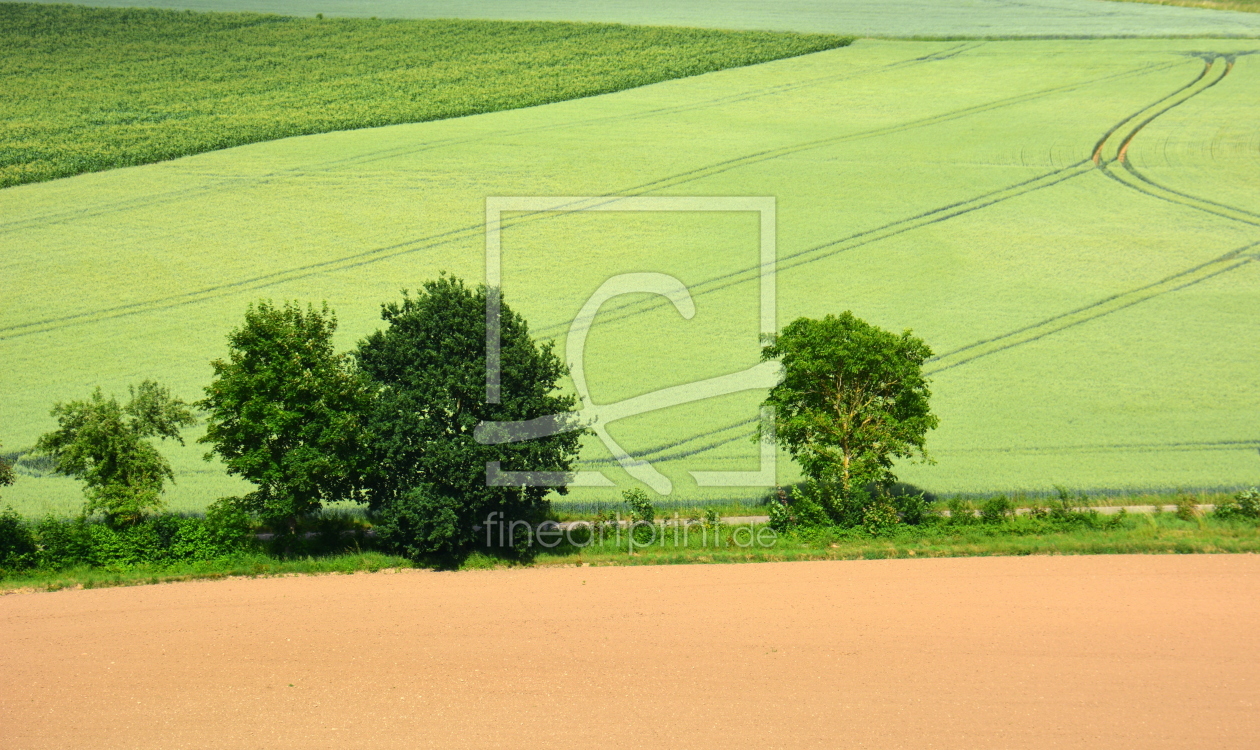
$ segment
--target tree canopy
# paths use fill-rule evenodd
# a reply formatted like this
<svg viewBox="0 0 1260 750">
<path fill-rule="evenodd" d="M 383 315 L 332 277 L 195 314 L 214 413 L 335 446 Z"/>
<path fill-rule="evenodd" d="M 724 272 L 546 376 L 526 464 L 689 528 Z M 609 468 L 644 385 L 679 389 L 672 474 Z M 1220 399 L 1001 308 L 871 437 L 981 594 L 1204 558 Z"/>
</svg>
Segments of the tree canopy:
<svg viewBox="0 0 1260 750">
<path fill-rule="evenodd" d="M 842 497 L 850 497 L 872 483 L 885 486 L 895 481 L 892 471 L 893 458 L 928 458 L 925 448 L 926 434 L 939 423 L 929 408 L 930 389 L 921 368 L 932 353 L 926 343 L 906 330 L 900 336 L 868 324 L 847 311 L 839 316 L 828 315 L 820 320 L 798 318 L 763 347 L 762 360 L 779 360 L 783 366 L 783 378 L 764 402 L 776 409 L 776 439 L 797 460 L 806 476 L 817 485 L 832 487 Z"/>
<path fill-rule="evenodd" d="M 207 461 L 217 453 L 230 473 L 254 483 L 258 488 L 241 500 L 241 505 L 271 522 L 293 525 L 297 517 L 321 508 L 323 502 L 358 497 L 363 438 L 362 417 L 369 409 L 370 393 L 347 355 L 335 353 L 331 339 L 338 323 L 330 308 L 261 301 L 247 309 L 243 325 L 229 334 L 229 358 L 212 361 L 214 377 L 198 406 L 207 412 L 207 434 L 199 440 L 212 445 Z"/>
<path fill-rule="evenodd" d="M 382 537 L 407 555 L 455 554 L 484 537 L 476 532 L 491 511 L 501 511 L 507 519 L 537 519 L 547 510 L 549 486 L 488 486 L 487 463 L 498 461 L 503 471 L 569 473 L 578 452 L 581 430 L 489 446 L 476 441 L 473 430 L 482 422 L 527 420 L 572 412 L 577 398 L 555 392 L 567 370 L 548 344 L 539 345 L 531 339 L 526 322 L 505 303 L 500 303 L 501 371 L 501 403 L 489 403 L 486 391 L 486 308 L 488 290 L 482 285 L 471 289 L 458 279 L 442 275 L 414 294 L 404 293 L 401 301 L 383 304 L 382 316 L 389 326 L 363 339 L 356 354 L 361 369 L 374 385 L 376 404 L 369 423 L 371 468 L 365 480 L 369 501 L 379 513 L 377 528 Z"/>
<path fill-rule="evenodd" d="M 160 509 L 165 480 L 175 480 L 170 464 L 147 438 L 171 439 L 183 444 L 180 429 L 194 425 L 197 420 L 184 401 L 170 396 L 169 389 L 147 380 L 130 389 L 131 399 L 122 405 L 113 396 L 106 398 L 98 387 L 87 400 L 55 404 L 50 414 L 58 419 L 59 428 L 42 436 L 36 444 L 36 452 L 52 457 L 56 471 L 85 481 L 85 513 L 102 512 L 111 522 L 136 523 L 147 513 Z"/>
</svg>

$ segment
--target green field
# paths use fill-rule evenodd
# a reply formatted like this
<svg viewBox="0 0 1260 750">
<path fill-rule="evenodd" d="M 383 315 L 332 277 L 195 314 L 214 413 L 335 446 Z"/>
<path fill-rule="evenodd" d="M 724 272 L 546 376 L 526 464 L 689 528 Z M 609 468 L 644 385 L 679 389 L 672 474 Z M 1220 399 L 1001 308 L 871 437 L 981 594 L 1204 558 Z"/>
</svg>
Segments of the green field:
<svg viewBox="0 0 1260 750">
<path fill-rule="evenodd" d="M 151 4 L 169 8 L 220 11 L 248 11 L 298 16 L 335 16 L 395 18 L 482 18 L 523 20 L 580 21 L 738 29 L 783 30 L 893 37 L 926 36 L 1004 37 L 1233 36 L 1260 36 L 1260 18 L 1248 13 L 1100 0 L 900 0 L 894 3 L 877 0 L 783 0 L 771 4 L 760 0 L 631 0 L 616 3 L 583 0 L 158 0 Z M 121 7 L 133 5 L 136 0 L 93 0 L 84 4 Z"/>
<path fill-rule="evenodd" d="M 1250 12 L 1260 12 L 1260 0 L 1125 0 L 1127 1 L 1179 6 L 1185 7 Z"/>
<path fill-rule="evenodd" d="M 302 137 L 0 191 L 0 393 L 0 438 L 7 450 L 28 446 L 51 425 L 50 403 L 154 377 L 195 398 L 249 301 L 259 298 L 328 300 L 340 315 L 344 348 L 378 326 L 379 303 L 444 270 L 478 281 L 485 275 L 485 199 L 492 196 L 774 196 L 777 216 L 777 324 L 846 309 L 887 329 L 911 328 L 940 355 L 930 364 L 941 427 L 927 442 L 938 465 L 901 467 L 902 478 L 939 493 L 1073 488 L 1127 490 L 1243 486 L 1260 481 L 1260 350 L 1253 344 L 1260 311 L 1260 197 L 1253 186 L 1260 161 L 1260 44 L 1254 40 L 860 41 L 850 47 L 573 101 L 436 122 Z M 568 324 L 599 285 L 618 273 L 670 273 L 689 287 L 697 312 L 689 321 L 655 296 L 619 297 L 605 305 L 586 344 L 585 368 L 592 395 L 601 404 L 742 370 L 757 362 L 759 226 L 754 212 L 562 211 L 507 213 L 501 239 L 504 295 L 538 333 L 565 348 Z M 748 391 L 629 417 L 608 427 L 615 440 L 669 477 L 675 499 L 728 500 L 756 492 L 698 487 L 689 472 L 757 469 L 757 449 L 748 436 L 761 393 Z M 189 449 L 171 452 L 179 478 L 170 505 L 189 510 L 242 488 Z M 26 474 L 2 495 L 25 513 L 70 509 L 80 501 L 75 482 Z M 583 463 L 624 487 L 634 483 L 598 441 L 588 441 Z M 574 500 L 613 499 L 617 489 L 581 488 Z M 793 465 L 780 455 L 779 480 L 794 479 Z"/>
<path fill-rule="evenodd" d="M 665 80 L 843 46 L 849 38 L 821 35 L 669 29 L 584 24 L 291 18 L 244 13 L 214 14 L 136 9 L 122 10 L 0 2 L 0 187 L 138 164 L 283 137 L 457 117 L 595 95 Z"/>
</svg>

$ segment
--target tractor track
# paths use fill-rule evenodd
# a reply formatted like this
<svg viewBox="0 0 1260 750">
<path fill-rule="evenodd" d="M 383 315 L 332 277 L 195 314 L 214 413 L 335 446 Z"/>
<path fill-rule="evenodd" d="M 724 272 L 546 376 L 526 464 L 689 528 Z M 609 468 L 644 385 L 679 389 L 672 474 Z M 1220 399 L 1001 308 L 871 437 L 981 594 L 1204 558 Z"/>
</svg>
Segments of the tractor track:
<svg viewBox="0 0 1260 750">
<path fill-rule="evenodd" d="M 1095 149 L 1095 163 L 1105 175 L 1127 188 L 1148 196 L 1232 221 L 1260 228 L 1260 213 L 1241 208 L 1166 187 L 1143 175 L 1127 156 L 1134 141 L 1149 124 L 1164 114 L 1214 87 L 1226 78 L 1234 69 L 1236 56 L 1204 53 L 1204 69 L 1198 78 L 1159 103 L 1180 96 L 1163 107 L 1152 106 L 1143 111 L 1151 113 L 1132 128 L 1118 146 L 1115 156 L 1110 160 L 1102 159 L 1101 155 L 1108 133 Z M 1222 61 L 1217 76 L 1210 75 L 1218 60 Z M 1118 163 L 1122 170 L 1108 168 Z"/>
<path fill-rule="evenodd" d="M 1095 302 L 989 339 L 973 343 L 932 358 L 925 374 L 936 374 L 990 355 L 1037 340 L 1066 329 L 1080 325 L 1159 296 L 1187 288 L 1260 259 L 1260 252 L 1255 252 L 1260 245 L 1257 241 L 1231 251 L 1211 260 L 1158 281 L 1116 294 Z"/>
</svg>

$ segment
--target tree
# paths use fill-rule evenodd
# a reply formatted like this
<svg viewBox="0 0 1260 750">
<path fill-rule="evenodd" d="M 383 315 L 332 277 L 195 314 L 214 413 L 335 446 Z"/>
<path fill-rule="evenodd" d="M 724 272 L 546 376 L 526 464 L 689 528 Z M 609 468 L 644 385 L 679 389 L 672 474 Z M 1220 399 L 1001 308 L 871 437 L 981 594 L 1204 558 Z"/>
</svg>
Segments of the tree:
<svg viewBox="0 0 1260 750">
<path fill-rule="evenodd" d="M 765 404 L 774 407 L 776 414 L 775 439 L 789 451 L 808 479 L 804 495 L 829 513 L 833 521 L 872 484 L 884 488 L 897 480 L 892 471 L 893 458 L 929 459 L 924 447 L 927 431 L 936 428 L 939 419 L 929 409 L 930 390 L 921 368 L 932 353 L 926 343 L 906 330 L 899 336 L 868 324 L 847 311 L 838 317 L 829 315 L 821 320 L 798 318 L 763 347 L 762 360 L 781 360 L 784 379 L 771 390 Z"/>
<path fill-rule="evenodd" d="M 374 382 L 377 403 L 369 425 L 372 472 L 366 477 L 370 506 L 378 512 L 377 532 L 391 547 L 410 555 L 456 555 L 486 538 L 477 532 L 491 511 L 500 511 L 504 520 L 538 520 L 548 508 L 549 487 L 488 486 L 487 463 L 498 461 L 503 471 L 571 472 L 583 430 L 571 430 L 529 440 L 488 445 L 477 442 L 473 432 L 482 422 L 526 420 L 554 415 L 561 424 L 576 404 L 576 398 L 554 393 L 567 370 L 548 344 L 541 347 L 530 338 L 526 322 L 505 304 L 500 304 L 501 370 L 501 404 L 488 403 L 486 388 L 486 287 L 468 288 L 458 279 L 444 276 L 425 284 L 415 296 L 404 292 L 402 302 L 383 304 L 382 317 L 389 325 L 361 342 L 356 355 L 361 369 Z M 522 539 L 512 538 L 513 545 L 522 548 Z M 565 486 L 553 488 L 564 495 Z"/>
<path fill-rule="evenodd" d="M 0 486 L 5 486 L 13 484 L 15 480 L 15 476 L 12 465 L 8 463 L 4 456 L 0 455 Z"/>
<path fill-rule="evenodd" d="M 305 310 L 296 302 L 276 306 L 267 300 L 248 307 L 243 325 L 229 334 L 229 358 L 212 361 L 215 376 L 197 407 L 207 411 L 207 434 L 198 441 L 213 444 L 206 461 L 218 454 L 229 472 L 256 484 L 258 489 L 238 501 L 240 506 L 294 532 L 297 518 L 319 509 L 323 502 L 357 498 L 363 437 L 362 416 L 369 407 L 370 393 L 347 355 L 335 353 L 331 342 L 338 320 L 326 304 L 319 311 L 309 304 Z"/>
<path fill-rule="evenodd" d="M 112 396 L 107 399 L 98 387 L 88 400 L 56 404 L 50 414 L 58 419 L 58 429 L 41 436 L 36 444 L 36 453 L 51 456 L 56 472 L 72 476 L 85 482 L 85 515 L 101 511 L 110 523 L 135 524 L 147 513 L 161 509 L 165 480 L 175 480 L 170 465 L 148 438 L 172 439 L 182 444 L 181 428 L 192 426 L 197 420 L 185 402 L 170 396 L 169 390 L 148 379 L 137 387 L 130 387 L 131 400 L 123 406 Z"/>
</svg>

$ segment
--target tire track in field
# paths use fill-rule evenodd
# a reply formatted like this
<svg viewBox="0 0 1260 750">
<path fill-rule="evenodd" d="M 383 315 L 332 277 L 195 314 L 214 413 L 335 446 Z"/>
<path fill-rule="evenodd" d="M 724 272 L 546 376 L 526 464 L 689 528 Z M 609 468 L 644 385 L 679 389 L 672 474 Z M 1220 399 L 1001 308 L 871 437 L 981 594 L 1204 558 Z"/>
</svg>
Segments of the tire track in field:
<svg viewBox="0 0 1260 750">
<path fill-rule="evenodd" d="M 1094 161 L 1107 176 L 1128 188 L 1148 196 L 1237 222 L 1260 228 L 1260 213 L 1236 207 L 1181 191 L 1169 189 L 1142 174 L 1127 157 L 1128 151 L 1137 137 L 1147 125 L 1163 114 L 1214 87 L 1233 71 L 1237 55 L 1205 53 L 1203 57 L 1205 64 L 1204 72 L 1186 90 L 1202 81 L 1206 82 L 1180 96 L 1170 103 L 1153 111 L 1144 119 L 1132 128 L 1120 144 L 1114 158 L 1109 161 L 1097 158 L 1102 146 L 1101 142 Z M 1219 74 L 1210 77 L 1209 73 L 1219 60 L 1223 61 L 1219 68 Z M 1123 171 L 1108 169 L 1117 162 L 1123 167 Z"/>
<path fill-rule="evenodd" d="M 1029 446 L 986 448 L 963 448 L 941 451 L 940 454 L 982 454 L 1005 453 L 1025 454 L 1048 453 L 1060 454 L 1106 452 L 1157 452 L 1222 451 L 1245 451 L 1260 450 L 1260 439 L 1248 440 L 1191 441 L 1173 442 L 1121 443 L 1067 446 Z"/>
<path fill-rule="evenodd" d="M 1184 289 L 1260 259 L 1260 240 L 1226 253 L 1209 261 L 1154 282 L 1113 295 L 1098 301 L 986 340 L 979 341 L 931 358 L 924 374 L 936 374 L 987 356 L 1032 342 L 1058 332 L 1099 318 L 1159 296 Z"/>
<path fill-rule="evenodd" d="M 1100 165 L 1102 160 L 1102 153 L 1109 139 L 1124 126 L 1142 114 L 1178 95 L 1194 86 L 1206 76 L 1212 65 L 1211 61 L 1205 61 L 1204 69 L 1190 82 L 1141 109 L 1136 111 L 1118 122 L 1105 132 L 1098 141 L 1093 149 L 1092 160 L 1095 165 Z"/>
<path fill-rule="evenodd" d="M 351 255 L 264 274 L 174 295 L 34 321 L 0 327 L 0 341 L 113 319 L 173 309 L 247 291 L 252 291 L 325 273 L 347 270 L 480 236 L 484 233 L 484 224 L 474 224 L 416 240 L 375 248 Z M 902 132 L 983 113 L 1105 81 L 1153 73 L 1173 66 L 1169 64 L 1149 65 L 1081 82 L 1054 87 L 931 116 L 907 123 L 822 139 L 727 160 L 637 185 L 597 199 L 601 202 L 613 202 L 622 197 L 635 196 L 697 180 L 748 165 L 837 143 Z M 546 219 L 560 212 L 526 212 L 516 219 L 503 221 L 504 228 Z M 1034 181 L 1078 169 L 1083 162 L 1039 176 Z M 958 211 L 963 214 L 983 206 Z M 589 207 L 574 205 L 573 210 Z"/>
<path fill-rule="evenodd" d="M 316 172 L 328 172 L 368 163 L 496 138 L 512 137 L 554 130 L 657 117 L 757 99 L 828 83 L 896 71 L 902 68 L 950 59 L 978 47 L 984 43 L 970 43 L 864 70 L 850 71 L 781 84 L 702 101 L 621 115 L 613 115 L 546 125 L 498 131 L 469 138 L 458 137 L 392 147 L 250 177 L 238 176 L 220 177 L 217 182 L 85 208 L 26 217 L 11 222 L 0 222 L 0 235 L 29 228 L 157 206 L 198 196 L 270 184 L 274 182 L 303 177 Z M 430 120 L 410 124 L 442 121 Z"/>
<path fill-rule="evenodd" d="M 748 440 L 756 434 L 756 430 L 746 430 L 733 437 L 725 438 L 694 448 L 685 448 L 666 455 L 665 451 L 674 450 L 708 437 L 735 429 L 755 424 L 760 421 L 759 416 L 750 419 L 739 421 L 726 426 L 671 443 L 628 453 L 632 458 L 653 461 L 670 461 L 688 457 L 713 450 L 719 447 L 743 440 Z M 579 460 L 578 465 L 589 467 L 601 466 L 614 467 L 620 466 L 620 462 L 616 459 L 610 457 Z"/>
<path fill-rule="evenodd" d="M 791 269 L 821 260 L 969 213 L 1052 186 L 1090 172 L 1092 168 L 1087 159 L 961 202 L 950 204 L 907 218 L 855 233 L 779 257 L 774 265 L 775 272 Z M 758 263 L 690 285 L 688 289 L 692 299 L 759 279 L 763 267 Z M 600 323 L 610 323 L 639 315 L 658 308 L 663 309 L 669 304 L 653 297 L 605 307 L 610 311 L 600 315 Z M 538 328 L 536 332 L 539 336 L 559 335 L 567 329 L 567 323 Z"/>
<path fill-rule="evenodd" d="M 476 138 L 450 139 L 438 147 L 478 142 L 488 137 L 510 137 L 562 129 L 633 121 L 700 110 L 774 96 L 820 85 L 893 72 L 908 67 L 951 59 L 981 46 L 983 42 L 960 45 L 917 57 L 902 60 L 865 70 L 849 71 L 790 82 L 693 103 L 664 107 L 619 115 L 611 115 L 574 122 L 566 122 L 498 132 Z M 390 154 L 353 157 L 346 160 L 352 166 L 384 159 L 410 155 L 433 149 L 429 147 L 401 146 L 391 150 Z"/>
<path fill-rule="evenodd" d="M 1150 66 L 1100 77 L 1095 79 L 1038 90 L 915 120 L 905 123 L 855 133 L 829 137 L 749 154 L 655 180 L 636 187 L 635 190 L 662 190 L 751 165 L 832 145 L 901 133 L 920 128 L 956 120 L 1032 101 L 1057 93 L 1064 93 L 1098 83 L 1161 71 L 1175 66 L 1171 64 Z"/>
</svg>

